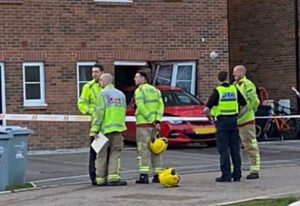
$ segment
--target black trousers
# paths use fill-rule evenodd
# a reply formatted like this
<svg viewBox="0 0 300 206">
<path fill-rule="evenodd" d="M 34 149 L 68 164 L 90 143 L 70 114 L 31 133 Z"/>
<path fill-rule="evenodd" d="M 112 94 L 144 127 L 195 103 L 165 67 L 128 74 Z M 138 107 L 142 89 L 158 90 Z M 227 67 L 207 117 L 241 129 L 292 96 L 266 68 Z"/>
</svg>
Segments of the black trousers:
<svg viewBox="0 0 300 206">
<path fill-rule="evenodd" d="M 241 163 L 239 137 L 237 122 L 237 118 L 235 117 L 223 117 L 219 119 L 218 119 L 216 123 L 217 133 L 216 131 L 217 146 L 220 156 L 220 166 L 222 174 L 222 177 L 228 179 L 232 177 L 237 179 L 241 178 Z M 231 175 L 230 156 L 234 167 L 233 172 Z"/>
<path fill-rule="evenodd" d="M 92 147 L 90 147 L 89 160 L 89 175 L 92 183 L 95 183 L 96 176 L 96 172 L 95 163 L 97 153 L 96 153 Z M 93 142 L 94 138 L 93 136 L 90 136 L 90 145 Z"/>
</svg>

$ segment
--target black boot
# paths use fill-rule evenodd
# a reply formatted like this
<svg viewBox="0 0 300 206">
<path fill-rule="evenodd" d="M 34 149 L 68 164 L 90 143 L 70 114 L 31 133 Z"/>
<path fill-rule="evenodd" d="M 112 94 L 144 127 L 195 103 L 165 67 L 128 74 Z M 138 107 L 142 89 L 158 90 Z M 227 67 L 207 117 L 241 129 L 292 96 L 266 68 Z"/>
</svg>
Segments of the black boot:
<svg viewBox="0 0 300 206">
<path fill-rule="evenodd" d="M 149 184 L 148 174 L 140 174 L 140 177 L 137 181 L 136 179 L 136 184 Z"/>
<path fill-rule="evenodd" d="M 153 179 L 152 180 L 153 183 L 160 183 L 159 178 L 159 176 L 158 175 L 154 175 Z"/>
<path fill-rule="evenodd" d="M 231 182 L 231 177 L 227 177 L 227 178 L 222 176 L 215 179 L 216 182 Z"/>
<path fill-rule="evenodd" d="M 247 175 L 246 179 L 258 179 L 259 178 L 259 174 L 257 173 L 249 173 L 251 174 Z"/>
<path fill-rule="evenodd" d="M 107 183 L 107 186 L 126 186 L 127 184 L 127 182 L 125 181 L 120 181 L 122 180 L 118 181 L 112 181 Z"/>
</svg>

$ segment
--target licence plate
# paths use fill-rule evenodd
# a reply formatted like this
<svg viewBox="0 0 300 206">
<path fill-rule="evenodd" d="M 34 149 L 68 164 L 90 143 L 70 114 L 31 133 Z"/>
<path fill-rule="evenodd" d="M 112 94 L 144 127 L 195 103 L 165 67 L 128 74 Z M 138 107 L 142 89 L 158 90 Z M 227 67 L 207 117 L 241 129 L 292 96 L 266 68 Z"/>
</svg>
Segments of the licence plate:
<svg viewBox="0 0 300 206">
<path fill-rule="evenodd" d="M 194 128 L 194 132 L 198 134 L 208 134 L 215 133 L 216 132 L 216 128 L 214 127 L 203 127 L 201 128 Z"/>
</svg>

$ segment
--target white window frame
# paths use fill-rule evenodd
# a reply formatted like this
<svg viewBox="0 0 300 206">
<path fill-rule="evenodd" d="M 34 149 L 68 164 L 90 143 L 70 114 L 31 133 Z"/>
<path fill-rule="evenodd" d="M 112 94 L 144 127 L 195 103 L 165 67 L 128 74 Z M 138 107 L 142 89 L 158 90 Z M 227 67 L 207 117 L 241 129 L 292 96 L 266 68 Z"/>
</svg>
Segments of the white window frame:
<svg viewBox="0 0 300 206">
<path fill-rule="evenodd" d="M 23 67 L 22 65 L 23 71 L 23 92 L 24 106 L 47 106 L 47 104 L 45 102 L 45 82 L 44 67 L 44 63 L 42 62 L 23 62 Z M 40 99 L 36 99 L 32 100 L 33 99 L 27 100 L 26 97 L 26 91 L 25 72 L 25 67 L 27 66 L 39 66 L 40 80 Z"/>
<path fill-rule="evenodd" d="M 131 3 L 134 1 L 132 0 L 94 0 L 94 2 L 108 2 L 123 3 Z"/>
<path fill-rule="evenodd" d="M 85 83 L 89 81 L 79 81 L 79 70 L 80 66 L 92 66 L 97 62 L 95 61 L 81 61 L 77 62 L 77 98 L 79 99 L 81 94 L 80 93 L 80 83 Z"/>
<path fill-rule="evenodd" d="M 189 62 L 159 62 L 158 65 L 171 65 L 169 64 L 173 65 L 173 67 L 171 79 L 171 85 L 169 86 L 176 86 L 176 79 L 178 70 L 178 66 L 191 66 L 192 64 L 192 69 L 191 86 L 191 90 L 189 92 L 194 95 L 195 95 L 196 81 L 196 63 L 195 61 L 191 61 Z M 155 78 L 154 79 L 154 83 L 155 83 L 157 78 L 159 66 L 158 66 L 156 72 Z"/>
<path fill-rule="evenodd" d="M 114 61 L 114 66 L 148 66 L 148 63 L 145 61 Z"/>
<path fill-rule="evenodd" d="M 176 86 L 176 78 L 178 70 L 178 67 L 181 66 L 188 66 L 192 65 L 192 69 L 191 86 L 191 90 L 189 92 L 194 95 L 195 93 L 195 81 L 196 71 L 195 64 L 196 66 L 195 62 L 183 62 L 185 63 L 177 62 L 179 63 L 175 63 L 173 69 L 172 79 L 171 84 L 172 86 Z"/>
<path fill-rule="evenodd" d="M 6 114 L 6 102 L 5 87 L 5 70 L 4 63 L 2 62 L 0 62 L 1 72 L 1 89 L 0 93 L 1 91 L 2 107 L 2 114 Z M 6 120 L 3 120 L 2 123 L 3 126 L 6 126 Z"/>
</svg>

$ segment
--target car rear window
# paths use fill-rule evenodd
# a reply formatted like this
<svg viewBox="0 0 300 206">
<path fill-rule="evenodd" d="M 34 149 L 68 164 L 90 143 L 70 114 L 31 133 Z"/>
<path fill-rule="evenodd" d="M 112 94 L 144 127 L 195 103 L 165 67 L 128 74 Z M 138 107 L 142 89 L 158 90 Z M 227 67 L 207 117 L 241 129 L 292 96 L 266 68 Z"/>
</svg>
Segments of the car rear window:
<svg viewBox="0 0 300 206">
<path fill-rule="evenodd" d="M 201 104 L 199 100 L 192 95 L 184 91 L 180 90 L 164 90 L 162 91 L 162 95 L 163 101 L 165 106 L 178 106 L 195 105 L 199 105 Z"/>
<path fill-rule="evenodd" d="M 164 106 L 176 106 L 195 105 L 201 105 L 202 103 L 195 97 L 187 92 L 180 90 L 163 90 L 161 91 L 163 102 L 164 102 Z M 126 90 L 128 91 L 123 91 L 126 97 L 126 102 L 128 106 L 131 102 L 133 97 L 134 91 L 130 91 Z"/>
</svg>

